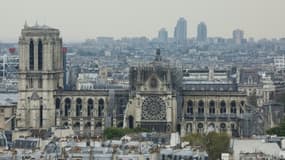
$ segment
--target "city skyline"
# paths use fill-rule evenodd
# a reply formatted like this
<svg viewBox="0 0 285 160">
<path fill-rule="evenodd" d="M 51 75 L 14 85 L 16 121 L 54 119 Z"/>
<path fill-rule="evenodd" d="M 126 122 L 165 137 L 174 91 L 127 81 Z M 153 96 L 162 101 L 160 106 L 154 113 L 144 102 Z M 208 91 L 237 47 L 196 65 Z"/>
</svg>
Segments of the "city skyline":
<svg viewBox="0 0 285 160">
<path fill-rule="evenodd" d="M 158 0 L 153 2 L 149 0 L 145 1 L 136 1 L 126 0 L 118 2 L 109 0 L 104 2 L 98 1 L 72 2 L 65 0 L 59 2 L 54 0 L 40 2 L 35 0 L 23 1 L 8 1 L 4 0 L 0 7 L 0 17 L 2 21 L 0 36 L 0 41 L 6 41 L 17 42 L 19 29 L 23 27 L 26 20 L 29 25 L 34 25 L 37 20 L 39 24 L 44 24 L 61 30 L 65 41 L 81 41 L 90 38 L 95 38 L 101 36 L 111 36 L 116 38 L 145 36 L 149 38 L 155 38 L 159 29 L 164 27 L 168 31 L 169 37 L 173 37 L 175 24 L 180 17 L 184 17 L 187 21 L 187 37 L 190 38 L 196 37 L 196 26 L 202 21 L 206 23 L 208 30 L 208 37 L 219 37 L 232 38 L 232 31 L 238 28 L 245 32 L 245 38 L 254 37 L 255 39 L 268 38 L 268 39 L 285 37 L 285 23 L 281 21 L 285 7 L 285 2 L 281 0 L 277 0 L 273 2 L 253 0 L 249 2 L 244 0 L 227 2 L 226 0 L 208 1 L 183 1 L 175 2 Z"/>
</svg>

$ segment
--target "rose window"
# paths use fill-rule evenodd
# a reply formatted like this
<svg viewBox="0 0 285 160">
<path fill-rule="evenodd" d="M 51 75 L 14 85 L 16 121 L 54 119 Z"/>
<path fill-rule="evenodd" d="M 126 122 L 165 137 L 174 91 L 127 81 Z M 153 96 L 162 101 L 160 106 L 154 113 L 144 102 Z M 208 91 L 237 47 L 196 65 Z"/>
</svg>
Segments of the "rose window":
<svg viewBox="0 0 285 160">
<path fill-rule="evenodd" d="M 166 105 L 162 98 L 161 98 L 157 96 L 148 96 L 144 101 L 142 105 L 142 119 L 145 120 L 165 120 L 166 118 Z"/>
</svg>

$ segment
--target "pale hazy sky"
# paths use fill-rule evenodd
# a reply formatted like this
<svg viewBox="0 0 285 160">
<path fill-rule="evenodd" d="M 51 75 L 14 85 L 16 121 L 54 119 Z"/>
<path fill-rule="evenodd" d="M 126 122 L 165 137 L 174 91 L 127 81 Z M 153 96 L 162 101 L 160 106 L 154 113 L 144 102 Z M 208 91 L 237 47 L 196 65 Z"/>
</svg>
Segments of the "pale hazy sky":
<svg viewBox="0 0 285 160">
<path fill-rule="evenodd" d="M 179 17 L 185 17 L 188 23 L 188 37 L 195 37 L 198 23 L 203 20 L 207 25 L 208 29 L 208 35 L 211 37 L 216 36 L 231 37 L 234 29 L 239 28 L 245 31 L 245 37 L 264 38 L 276 38 L 285 37 L 285 0 L 0 0 L 0 41 L 12 41 L 16 42 L 20 33 L 26 19 L 29 25 L 34 25 L 37 20 L 39 24 L 45 24 L 60 29 L 64 41 L 80 41 L 89 38 L 95 38 L 98 36 L 112 36 L 116 38 L 124 37 L 139 36 L 156 37 L 159 29 L 165 27 L 169 33 L 169 36 L 173 36 L 174 27 Z"/>
</svg>

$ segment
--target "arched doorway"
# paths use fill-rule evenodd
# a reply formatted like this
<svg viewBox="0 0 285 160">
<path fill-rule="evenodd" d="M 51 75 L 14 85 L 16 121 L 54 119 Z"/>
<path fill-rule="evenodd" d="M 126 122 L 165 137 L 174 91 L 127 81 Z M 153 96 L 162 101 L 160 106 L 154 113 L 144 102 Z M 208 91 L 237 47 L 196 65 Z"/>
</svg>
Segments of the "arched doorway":
<svg viewBox="0 0 285 160">
<path fill-rule="evenodd" d="M 178 123 L 176 128 L 178 133 L 181 134 L 181 125 L 179 124 Z"/>
<path fill-rule="evenodd" d="M 226 124 L 225 123 L 221 123 L 220 126 L 220 132 L 226 132 L 227 130 Z"/>
<path fill-rule="evenodd" d="M 210 132 L 214 132 L 215 130 L 215 124 L 214 123 L 210 123 L 207 128 L 207 132 L 209 133 Z"/>
<path fill-rule="evenodd" d="M 186 126 L 186 133 L 192 133 L 192 123 L 188 123 Z"/>
<path fill-rule="evenodd" d="M 129 116 L 128 118 L 128 122 L 129 128 L 134 128 L 134 120 L 133 116 Z"/>
<path fill-rule="evenodd" d="M 203 123 L 198 123 L 197 128 L 198 126 L 197 132 L 200 133 L 204 133 L 204 127 Z"/>
</svg>

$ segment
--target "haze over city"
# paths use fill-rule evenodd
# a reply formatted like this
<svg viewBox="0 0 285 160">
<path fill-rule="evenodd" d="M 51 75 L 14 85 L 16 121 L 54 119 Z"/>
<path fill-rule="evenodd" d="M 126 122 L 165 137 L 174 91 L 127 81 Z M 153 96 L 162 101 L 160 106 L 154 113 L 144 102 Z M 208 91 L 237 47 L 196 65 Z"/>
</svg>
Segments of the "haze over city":
<svg viewBox="0 0 285 160">
<path fill-rule="evenodd" d="M 274 160 L 285 159 L 285 24 L 284 20 L 285 0 L 128 0 L 21 0 L 1 0 L 0 11 L 1 26 L 0 33 L 0 160 L 39 160 L 65 160 L 69 159 L 92 160 L 248 160 Z"/>
<path fill-rule="evenodd" d="M 0 8 L 0 17 L 1 21 L 0 40 L 3 41 L 17 42 L 19 31 L 27 20 L 29 25 L 34 25 L 37 20 L 39 24 L 44 24 L 61 29 L 64 41 L 82 41 L 88 38 L 94 38 L 100 36 L 111 36 L 116 38 L 144 36 L 151 38 L 156 37 L 159 29 L 165 27 L 172 38 L 175 24 L 179 17 L 184 17 L 188 23 L 187 27 L 188 31 L 187 36 L 191 38 L 196 36 L 198 22 L 204 21 L 207 24 L 209 37 L 225 37 L 227 38 L 232 36 L 232 31 L 237 28 L 244 30 L 246 37 L 254 37 L 255 39 L 266 38 L 280 38 L 285 37 L 285 22 L 281 20 L 284 19 L 285 1 L 281 0 L 268 1 L 262 0 L 253 0 L 249 1 L 245 0 L 232 1 L 224 0 L 204 0 L 200 1 L 190 0 L 171 1 L 159 0 L 153 1 L 149 0 L 139 1 L 130 0 L 114 1 L 109 0 L 103 1 L 94 0 L 76 1 L 63 0 L 59 1 L 53 0 L 46 1 L 30 0 L 26 1 L 6 0 L 2 0 Z"/>
</svg>

